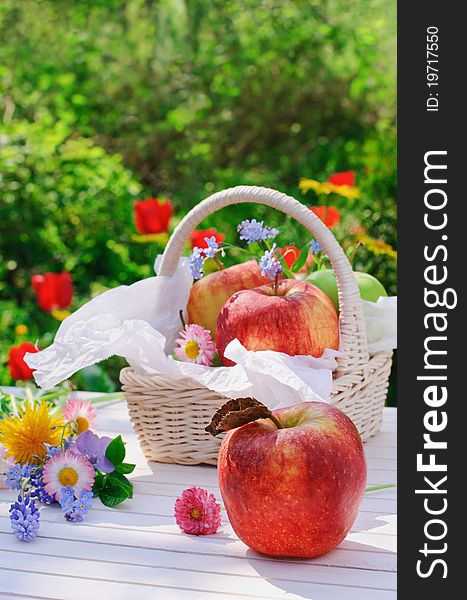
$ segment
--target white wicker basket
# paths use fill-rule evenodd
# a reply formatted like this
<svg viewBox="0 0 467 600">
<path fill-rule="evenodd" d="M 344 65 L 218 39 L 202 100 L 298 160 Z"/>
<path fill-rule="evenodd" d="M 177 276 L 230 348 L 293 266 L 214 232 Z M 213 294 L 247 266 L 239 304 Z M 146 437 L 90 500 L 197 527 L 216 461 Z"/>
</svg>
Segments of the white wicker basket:
<svg viewBox="0 0 467 600">
<path fill-rule="evenodd" d="M 331 232 L 310 209 L 291 197 L 272 189 L 249 186 L 239 186 L 213 194 L 189 212 L 175 230 L 166 247 L 159 271 L 160 275 L 170 276 L 174 273 L 186 242 L 195 228 L 210 214 L 229 205 L 248 202 L 261 203 L 279 210 L 296 219 L 322 244 L 335 272 L 339 291 L 341 348 L 344 355 L 338 359 L 338 367 L 335 371 L 331 401 L 354 421 L 364 441 L 379 431 L 387 392 L 393 352 L 382 352 L 369 357 L 365 326 L 358 287 L 349 261 Z M 142 375 L 130 368 L 124 368 L 120 377 L 128 404 L 130 416 L 147 460 L 185 464 L 216 464 L 220 441 L 203 431 L 213 414 L 227 399 L 190 379 L 172 379 L 164 375 L 148 376 Z"/>
</svg>

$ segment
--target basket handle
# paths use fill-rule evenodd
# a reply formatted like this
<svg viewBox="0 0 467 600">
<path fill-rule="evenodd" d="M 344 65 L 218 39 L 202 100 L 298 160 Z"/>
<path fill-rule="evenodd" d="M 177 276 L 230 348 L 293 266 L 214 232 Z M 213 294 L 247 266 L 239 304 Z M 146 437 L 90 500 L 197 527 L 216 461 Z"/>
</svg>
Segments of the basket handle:
<svg viewBox="0 0 467 600">
<path fill-rule="evenodd" d="M 159 271 L 160 276 L 172 276 L 176 269 L 185 245 L 194 229 L 207 217 L 218 210 L 233 204 L 249 202 L 263 204 L 279 210 L 300 222 L 322 245 L 330 261 L 336 275 L 340 312 L 340 343 L 344 356 L 338 359 L 338 372 L 345 372 L 368 363 L 368 352 L 365 323 L 362 310 L 359 290 L 349 260 L 331 232 L 317 216 L 310 209 L 293 198 L 273 189 L 253 186 L 237 186 L 213 194 L 198 204 L 186 215 L 175 229 L 164 251 Z"/>
</svg>

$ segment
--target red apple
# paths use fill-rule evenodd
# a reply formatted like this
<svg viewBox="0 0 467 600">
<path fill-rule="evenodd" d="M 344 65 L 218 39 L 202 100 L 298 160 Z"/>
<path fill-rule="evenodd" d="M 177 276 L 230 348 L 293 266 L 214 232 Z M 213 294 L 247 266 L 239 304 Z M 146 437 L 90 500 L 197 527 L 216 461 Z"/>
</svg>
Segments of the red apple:
<svg viewBox="0 0 467 600">
<path fill-rule="evenodd" d="M 238 537 L 250 548 L 266 555 L 310 558 L 325 554 L 342 542 L 354 523 L 365 488 L 366 478 L 366 465 L 360 435 L 352 422 L 342 411 L 323 403 L 308 402 L 273 412 L 280 425 L 280 430 L 270 419 L 260 419 L 227 432 L 219 451 L 218 474 L 221 494 L 231 524 Z"/>
<path fill-rule="evenodd" d="M 212 336 L 215 337 L 217 320 L 221 309 L 227 299 L 239 290 L 254 288 L 263 284 L 268 280 L 262 274 L 256 261 L 252 260 L 245 263 L 235 265 L 210 274 L 196 282 L 191 289 L 187 307 L 188 322 L 198 324 L 211 331 Z"/>
<path fill-rule="evenodd" d="M 224 365 L 231 366 L 233 362 L 224 357 L 224 351 L 229 342 L 236 338 L 249 350 L 273 350 L 291 355 L 308 355 L 320 357 L 325 348 L 337 349 L 339 340 L 338 329 L 338 317 L 332 301 L 314 285 L 303 281 L 287 279 L 280 282 L 276 294 L 274 284 L 269 284 L 253 289 L 238 292 L 228 299 L 220 312 L 217 324 L 216 339 L 218 349 Z"/>
</svg>

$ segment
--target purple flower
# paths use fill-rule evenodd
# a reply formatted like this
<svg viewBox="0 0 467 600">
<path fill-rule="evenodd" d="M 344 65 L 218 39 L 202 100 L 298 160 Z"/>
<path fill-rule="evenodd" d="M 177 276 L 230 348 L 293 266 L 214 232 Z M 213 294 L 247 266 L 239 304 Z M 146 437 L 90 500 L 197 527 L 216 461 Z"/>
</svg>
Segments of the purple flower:
<svg viewBox="0 0 467 600">
<path fill-rule="evenodd" d="M 93 495 L 92 491 L 81 491 L 78 498 L 75 497 L 73 488 L 70 486 L 62 488 L 59 502 L 65 515 L 65 520 L 72 522 L 82 522 L 84 515 L 86 515 L 92 507 L 92 499 Z"/>
<path fill-rule="evenodd" d="M 43 472 L 42 467 L 36 467 L 31 474 L 31 478 L 30 483 L 31 486 L 30 495 L 33 499 L 37 500 L 43 504 L 51 504 L 55 501 L 55 497 L 51 496 L 45 491 L 45 487 L 42 480 Z"/>
<path fill-rule="evenodd" d="M 267 276 L 273 281 L 277 276 L 283 272 L 283 268 L 281 263 L 276 257 L 276 244 L 272 244 L 274 245 L 270 251 L 266 251 L 260 260 L 259 265 L 261 272 L 263 276 Z"/>
<path fill-rule="evenodd" d="M 19 463 L 17 463 L 13 466 L 11 466 L 5 475 L 5 479 L 8 486 L 13 490 L 20 490 L 24 479 L 28 479 L 31 474 L 31 467 L 27 462 L 24 466 Z"/>
<path fill-rule="evenodd" d="M 211 236 L 210 238 L 206 237 L 204 239 L 208 247 L 204 249 L 204 253 L 206 257 L 210 258 L 214 258 L 217 252 L 219 252 L 219 245 L 217 241 L 215 236 Z"/>
<path fill-rule="evenodd" d="M 323 250 L 323 246 L 322 245 L 319 241 L 315 240 L 312 240 L 310 243 L 310 251 L 312 255 L 316 255 L 322 251 Z"/>
<path fill-rule="evenodd" d="M 40 526 L 40 514 L 34 502 L 31 498 L 27 498 L 23 501 L 22 497 L 18 495 L 18 501 L 12 504 L 9 510 L 11 525 L 14 535 L 19 539 L 23 541 L 28 542 L 35 538 Z"/>
<path fill-rule="evenodd" d="M 74 489 L 70 486 L 66 486 L 61 489 L 61 493 L 59 498 L 59 502 L 63 512 L 67 513 L 72 511 L 73 507 L 74 499 Z"/>
<path fill-rule="evenodd" d="M 106 458 L 105 454 L 107 447 L 112 440 L 108 437 L 99 437 L 88 429 L 76 438 L 74 449 L 76 451 L 87 458 L 91 464 L 104 473 L 109 473 L 113 472 L 115 468 L 109 459 Z"/>
<path fill-rule="evenodd" d="M 254 219 L 250 220 L 245 220 L 237 226 L 237 230 L 239 234 L 240 240 L 244 240 L 249 244 L 263 240 L 273 239 L 279 234 L 279 230 L 264 225 L 262 221 L 260 223 Z"/>
<path fill-rule="evenodd" d="M 203 250 L 197 247 L 193 247 L 193 252 L 188 261 L 188 265 L 193 279 L 201 279 L 203 276 L 203 267 L 204 263 L 203 254 Z"/>
</svg>

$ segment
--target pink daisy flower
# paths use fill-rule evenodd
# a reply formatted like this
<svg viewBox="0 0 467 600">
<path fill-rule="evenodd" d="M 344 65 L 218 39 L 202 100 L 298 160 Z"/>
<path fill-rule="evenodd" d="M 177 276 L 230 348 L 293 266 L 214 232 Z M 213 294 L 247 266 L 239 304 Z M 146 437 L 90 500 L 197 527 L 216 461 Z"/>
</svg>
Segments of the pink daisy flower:
<svg viewBox="0 0 467 600">
<path fill-rule="evenodd" d="M 75 454 L 69 450 L 55 455 L 44 464 L 42 478 L 47 494 L 58 497 L 63 487 L 72 486 L 77 497 L 83 491 L 90 491 L 93 486 L 95 475 L 94 469 L 90 463 L 84 456 Z"/>
<path fill-rule="evenodd" d="M 96 411 L 89 400 L 81 400 L 74 398 L 69 398 L 63 410 L 65 418 L 67 422 L 76 421 L 78 428 L 78 434 L 94 427 L 96 416 Z"/>
<path fill-rule="evenodd" d="M 216 533 L 220 526 L 221 522 L 221 509 L 213 494 L 201 488 L 196 487 L 192 487 L 184 490 L 180 497 L 177 498 L 174 508 L 174 515 L 177 523 L 183 532 L 193 535 L 204 535 Z"/>
<path fill-rule="evenodd" d="M 180 338 L 175 341 L 176 345 L 174 349 L 175 354 L 181 361 L 199 364 L 207 366 L 211 366 L 216 352 L 216 348 L 214 342 L 212 341 L 210 332 L 199 325 L 195 324 L 188 324 L 180 333 Z"/>
</svg>

